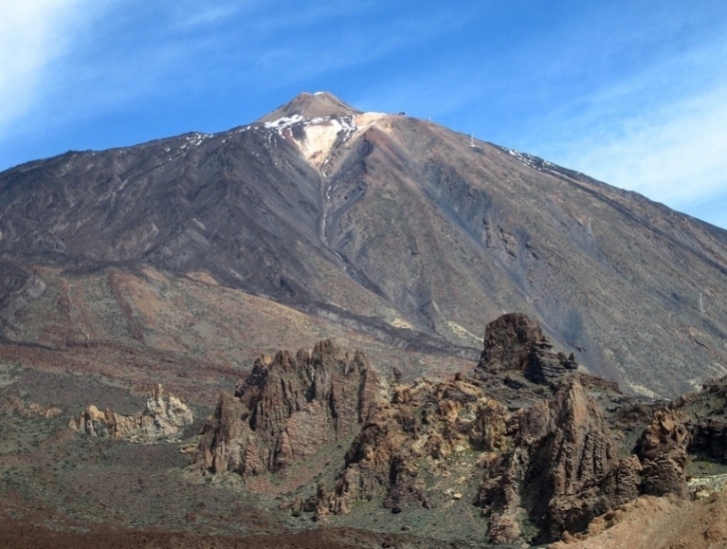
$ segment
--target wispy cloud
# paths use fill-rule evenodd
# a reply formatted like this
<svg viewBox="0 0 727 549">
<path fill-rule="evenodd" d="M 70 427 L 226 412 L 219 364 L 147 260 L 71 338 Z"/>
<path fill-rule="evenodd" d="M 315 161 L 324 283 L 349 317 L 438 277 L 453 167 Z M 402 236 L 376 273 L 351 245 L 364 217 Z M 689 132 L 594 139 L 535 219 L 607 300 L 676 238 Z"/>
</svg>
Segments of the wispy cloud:
<svg viewBox="0 0 727 549">
<path fill-rule="evenodd" d="M 622 187 L 635 190 L 673 204 L 688 205 L 723 189 L 727 179 L 727 120 L 727 87 L 706 94 L 663 105 L 657 112 L 629 117 L 610 127 L 599 126 L 598 136 L 573 141 L 568 144 L 570 149 L 564 156 L 564 161 L 588 173 Z"/>
<path fill-rule="evenodd" d="M 727 110 L 727 71 L 721 69 L 727 50 L 727 43 L 714 43 L 705 49 L 699 49 L 666 60 L 643 73 L 613 86 L 609 86 L 552 112 L 541 120 L 538 129 L 529 138 L 528 146 L 551 159 L 618 186 L 637 191 L 674 207 L 685 208 L 724 192 L 727 184 Z"/>
<path fill-rule="evenodd" d="M 42 85 L 45 71 L 53 60 L 63 55 L 72 41 L 74 33 L 74 26 L 83 24 L 88 18 L 87 10 L 92 11 L 91 5 L 95 3 L 88 0 L 35 0 L 31 2 L 21 2 L 13 0 L 1 0 L 0 5 L 0 95 L 0 132 L 12 122 L 18 119 L 32 107 Z"/>
<path fill-rule="evenodd" d="M 210 5 L 185 0 L 181 2 L 176 2 L 174 6 L 174 11 L 171 17 L 172 21 L 172 25 L 179 29 L 184 29 L 188 30 L 206 26 L 225 20 L 237 13 L 243 9 L 250 8 L 255 2 L 242 3 L 229 1 L 225 2 L 221 1 Z"/>
<path fill-rule="evenodd" d="M 240 88 L 263 90 L 306 86 L 307 82 L 320 81 L 337 71 L 373 62 L 455 28 L 467 17 L 437 10 L 426 16 L 412 15 L 409 11 L 388 13 L 386 8 L 371 2 L 302 3 L 293 10 L 258 0 L 218 2 L 213 7 L 184 0 L 170 8 L 132 0 L 133 10 L 126 4 L 117 4 L 108 12 L 101 29 L 87 37 L 89 47 L 53 66 L 45 75 L 46 91 L 45 111 L 38 107 L 39 118 L 48 124 L 61 124 L 121 109 L 124 105 L 169 96 L 176 100 L 203 90 Z M 63 113 L 49 112 L 48 105 L 64 103 Z M 72 78 L 66 78 L 70 65 L 74 73 Z"/>
</svg>

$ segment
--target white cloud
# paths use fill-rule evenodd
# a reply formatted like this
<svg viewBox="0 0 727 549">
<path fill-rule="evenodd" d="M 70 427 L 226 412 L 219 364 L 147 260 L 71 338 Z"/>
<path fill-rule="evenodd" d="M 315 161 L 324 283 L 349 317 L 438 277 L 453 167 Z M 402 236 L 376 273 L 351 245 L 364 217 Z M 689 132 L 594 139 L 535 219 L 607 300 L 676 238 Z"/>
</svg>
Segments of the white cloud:
<svg viewBox="0 0 727 549">
<path fill-rule="evenodd" d="M 88 0 L 34 0 L 30 1 L 0 0 L 0 93 L 0 132 L 12 122 L 18 119 L 30 109 L 42 83 L 44 71 L 53 60 L 63 55 L 74 35 L 74 25 L 80 25 L 87 18 L 92 2 Z"/>
<path fill-rule="evenodd" d="M 706 94 L 664 105 L 658 112 L 630 117 L 607 128 L 600 127 L 596 137 L 586 137 L 568 144 L 569 151 L 559 160 L 588 174 L 621 187 L 637 191 L 655 199 L 672 204 L 688 205 L 724 189 L 727 179 L 727 107 L 724 100 L 727 95 L 727 87 Z"/>
<path fill-rule="evenodd" d="M 727 44 L 723 40 L 665 59 L 630 79 L 621 81 L 574 100 L 540 119 L 534 132 L 524 139 L 525 149 L 619 187 L 637 191 L 652 199 L 684 211 L 713 197 L 727 194 L 727 104 L 727 72 L 722 61 L 727 53 Z"/>
</svg>

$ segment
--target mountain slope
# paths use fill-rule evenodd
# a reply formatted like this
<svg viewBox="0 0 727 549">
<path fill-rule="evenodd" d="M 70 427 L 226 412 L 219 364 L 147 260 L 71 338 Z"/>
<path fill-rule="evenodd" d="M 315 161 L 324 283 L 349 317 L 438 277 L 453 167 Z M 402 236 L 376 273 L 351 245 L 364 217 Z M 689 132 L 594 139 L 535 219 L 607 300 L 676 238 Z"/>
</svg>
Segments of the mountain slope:
<svg viewBox="0 0 727 549">
<path fill-rule="evenodd" d="M 75 152 L 19 166 L 0 174 L 0 256 L 4 261 L 1 305 L 5 337 L 22 341 L 22 333 L 12 329 L 31 297 L 26 283 L 34 266 L 51 265 L 76 278 L 110 269 L 137 273 L 148 266 L 173 276 L 204 276 L 216 284 L 277 301 L 399 347 L 471 357 L 481 341 L 480 326 L 505 311 L 520 310 L 539 320 L 548 335 L 592 370 L 636 391 L 671 396 L 709 377 L 727 373 L 725 284 L 727 280 L 727 233 L 649 201 L 539 159 L 480 141 L 472 147 L 468 138 L 437 125 L 404 116 L 360 112 L 329 94 L 302 94 L 255 123 L 215 135 L 192 134 L 104 152 Z"/>
</svg>

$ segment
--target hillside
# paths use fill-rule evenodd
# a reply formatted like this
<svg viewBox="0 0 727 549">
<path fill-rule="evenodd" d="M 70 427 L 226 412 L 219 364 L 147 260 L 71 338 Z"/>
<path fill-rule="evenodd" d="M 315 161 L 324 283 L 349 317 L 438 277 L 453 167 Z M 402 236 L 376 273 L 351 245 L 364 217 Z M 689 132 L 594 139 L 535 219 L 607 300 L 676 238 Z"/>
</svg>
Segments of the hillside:
<svg viewBox="0 0 727 549">
<path fill-rule="evenodd" d="M 549 336 L 594 372 L 620 383 L 625 390 L 670 397 L 727 371 L 725 284 L 727 280 L 727 233 L 629 192 L 622 191 L 538 158 L 468 138 L 438 125 L 402 115 L 360 112 L 327 93 L 303 94 L 252 124 L 214 135 L 194 133 L 120 149 L 71 153 L 22 165 L 0 174 L 0 327 L 5 341 L 66 350 L 68 342 L 129 345 L 142 352 L 163 350 L 237 368 L 250 356 L 246 351 L 268 352 L 284 343 L 277 332 L 255 327 L 259 308 L 282 311 L 283 323 L 305 318 L 287 330 L 293 346 L 308 340 L 312 325 L 347 334 L 387 349 L 387 360 L 397 361 L 400 348 L 439 358 L 403 361 L 406 372 L 416 376 L 448 356 L 457 361 L 476 357 L 483 324 L 505 311 L 523 311 L 539 321 Z M 194 286 L 203 306 L 188 299 L 164 300 L 160 277 L 176 288 Z"/>
</svg>

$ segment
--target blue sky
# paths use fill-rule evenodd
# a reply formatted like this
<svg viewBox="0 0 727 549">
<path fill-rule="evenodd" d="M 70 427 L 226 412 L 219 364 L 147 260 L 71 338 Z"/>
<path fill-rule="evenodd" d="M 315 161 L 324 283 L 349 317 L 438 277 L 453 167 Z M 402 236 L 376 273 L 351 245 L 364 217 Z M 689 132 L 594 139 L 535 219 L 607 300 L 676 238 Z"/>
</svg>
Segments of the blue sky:
<svg viewBox="0 0 727 549">
<path fill-rule="evenodd" d="M 67 151 L 122 146 L 190 131 L 216 132 L 251 122 L 303 91 L 328 90 L 361 110 L 404 111 L 486 140 L 534 154 L 623 188 L 634 190 L 669 206 L 727 228 L 727 6 L 721 1 L 678 2 L 641 0 L 585 2 L 574 0 L 485 1 L 392 1 L 156 0 L 0 0 L 0 169 Z"/>
</svg>

